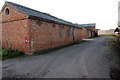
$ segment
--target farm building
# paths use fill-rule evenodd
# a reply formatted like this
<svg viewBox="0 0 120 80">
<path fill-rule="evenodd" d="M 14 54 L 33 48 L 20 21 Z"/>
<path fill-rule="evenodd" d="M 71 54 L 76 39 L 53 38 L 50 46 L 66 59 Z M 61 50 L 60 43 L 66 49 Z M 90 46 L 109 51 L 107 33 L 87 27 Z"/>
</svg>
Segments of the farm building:
<svg viewBox="0 0 120 80">
<path fill-rule="evenodd" d="M 89 37 L 89 32 L 87 28 L 82 27 L 82 39 L 88 39 Z"/>
<path fill-rule="evenodd" d="M 94 23 L 90 23 L 92 24 L 80 24 L 81 26 L 92 30 L 95 30 L 96 26 L 96 24 Z"/>
<path fill-rule="evenodd" d="M 6 2 L 3 7 L 0 13 L 2 20 L 0 20 L 0 24 L 2 27 L 2 31 L 0 31 L 0 38 L 2 45 L 3 48 L 9 48 L 18 50 L 22 51 L 27 54 L 30 54 L 35 53 L 35 52 L 44 50 L 61 46 L 67 45 L 72 43 L 77 42 L 81 40 L 81 32 L 82 28 L 70 22 L 65 21 L 56 17 L 50 15 L 46 13 L 41 12 L 28 8 L 18 4 L 10 2 Z"/>
<path fill-rule="evenodd" d="M 95 23 L 91 24 L 79 24 L 79 26 L 82 26 L 82 39 L 85 39 L 97 36 L 98 34 L 98 29 L 97 31 Z"/>
</svg>

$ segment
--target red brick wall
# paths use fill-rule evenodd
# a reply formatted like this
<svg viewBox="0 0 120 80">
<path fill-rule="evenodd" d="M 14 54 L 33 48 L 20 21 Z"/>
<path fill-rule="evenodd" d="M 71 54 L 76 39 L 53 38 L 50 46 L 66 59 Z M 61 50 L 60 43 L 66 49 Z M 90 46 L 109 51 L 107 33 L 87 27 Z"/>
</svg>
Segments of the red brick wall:
<svg viewBox="0 0 120 80">
<path fill-rule="evenodd" d="M 82 28 L 82 39 L 85 39 L 89 38 L 88 34 L 88 30 L 86 28 Z"/>
<path fill-rule="evenodd" d="M 25 14 L 24 13 L 16 9 L 17 9 L 8 4 L 4 5 L 4 7 L 2 8 L 2 11 L 1 11 L 2 13 L 0 14 L 0 18 L 2 17 L 2 19 L 0 20 L 0 22 L 14 21 L 15 20 L 25 19 L 25 18 L 28 18 L 28 15 Z M 7 8 L 9 9 L 9 15 L 5 15 L 5 12 Z M 2 21 L 1 21 L 2 20 Z"/>
<path fill-rule="evenodd" d="M 8 5 L 4 5 L 4 9 L 3 7 L 1 14 L 0 15 L 2 19 L 0 21 L 0 25 L 2 25 L 1 28 L 2 30 L 0 32 L 0 40 L 2 43 L 2 47 L 5 48 L 9 48 L 16 49 L 22 51 L 26 52 L 24 53 L 29 53 L 30 49 L 30 47 L 25 45 L 25 37 L 27 36 L 29 40 L 29 32 L 28 19 L 26 19 L 27 17 L 27 15 L 19 11 L 13 7 L 7 4 Z M 5 9 L 8 8 L 9 10 L 9 15 L 5 15 Z"/>
<path fill-rule="evenodd" d="M 93 37 L 95 37 L 95 31 L 84 29 L 86 28 L 83 28 L 82 33 L 82 38 L 85 39 Z"/>
<path fill-rule="evenodd" d="M 88 29 L 95 30 L 95 26 L 93 27 L 87 27 Z"/>
<path fill-rule="evenodd" d="M 5 48 L 10 48 L 20 50 L 26 52 L 24 53 L 29 53 L 29 51 L 30 47 L 25 45 L 25 37 L 27 36 L 29 40 L 29 29 L 27 23 L 28 25 L 28 20 L 27 19 L 25 20 L 16 21 L 4 23 L 2 25 L 2 46 Z"/>
<path fill-rule="evenodd" d="M 31 52 L 33 52 L 47 49 L 52 48 L 59 46 L 65 45 L 68 44 L 73 43 L 72 28 L 72 27 L 67 26 L 54 23 L 50 22 L 43 21 L 39 20 L 32 20 L 34 19 L 30 20 L 29 19 L 30 31 L 31 41 L 30 39 L 31 43 Z M 78 32 L 75 28 L 75 40 L 81 39 L 81 33 L 80 29 Z"/>
<path fill-rule="evenodd" d="M 82 30 L 79 28 L 75 28 L 74 31 L 75 29 L 75 34 L 74 32 L 75 37 L 75 41 L 80 41 L 82 38 Z"/>
</svg>

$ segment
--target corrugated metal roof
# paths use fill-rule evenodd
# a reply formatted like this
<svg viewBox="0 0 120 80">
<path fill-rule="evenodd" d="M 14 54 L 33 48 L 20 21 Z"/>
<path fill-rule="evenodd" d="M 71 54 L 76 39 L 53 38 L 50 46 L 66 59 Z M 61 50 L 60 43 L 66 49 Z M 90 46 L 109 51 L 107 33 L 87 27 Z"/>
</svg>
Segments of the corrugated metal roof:
<svg viewBox="0 0 120 80">
<path fill-rule="evenodd" d="M 14 3 L 10 2 L 5 2 L 10 4 L 19 10 L 31 16 L 32 16 L 45 19 L 53 21 L 64 24 L 74 26 L 78 26 L 70 22 L 60 19 L 49 14 L 38 11 L 34 10 L 24 6 Z"/>
</svg>

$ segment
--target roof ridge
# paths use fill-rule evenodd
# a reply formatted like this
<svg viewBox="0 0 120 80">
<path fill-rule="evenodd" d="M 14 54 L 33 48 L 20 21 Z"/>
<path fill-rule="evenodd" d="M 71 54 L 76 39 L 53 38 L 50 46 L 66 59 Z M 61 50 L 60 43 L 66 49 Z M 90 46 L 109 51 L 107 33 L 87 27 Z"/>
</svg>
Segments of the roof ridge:
<svg viewBox="0 0 120 80">
<path fill-rule="evenodd" d="M 16 8 L 25 13 L 31 16 L 35 16 L 41 18 L 50 20 L 61 23 L 73 26 L 77 26 L 71 22 L 66 21 L 62 19 L 58 18 L 47 13 L 46 13 L 36 10 L 30 8 L 16 3 L 6 1 L 5 3 L 8 3 L 12 5 Z"/>
<path fill-rule="evenodd" d="M 45 13 L 37 10 L 35 10 L 33 9 L 22 5 L 15 3 L 6 1 L 6 3 L 8 3 L 16 5 L 20 7 L 22 7 L 36 12 Z"/>
</svg>

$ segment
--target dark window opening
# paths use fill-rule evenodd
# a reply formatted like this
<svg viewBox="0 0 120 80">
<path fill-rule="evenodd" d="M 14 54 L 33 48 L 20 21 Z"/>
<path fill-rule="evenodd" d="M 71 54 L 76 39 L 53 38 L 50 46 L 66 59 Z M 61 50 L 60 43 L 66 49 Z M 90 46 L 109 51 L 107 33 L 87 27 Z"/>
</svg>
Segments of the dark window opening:
<svg viewBox="0 0 120 80">
<path fill-rule="evenodd" d="M 7 15 L 9 15 L 9 10 L 10 9 L 6 8 L 5 13 Z"/>
</svg>

